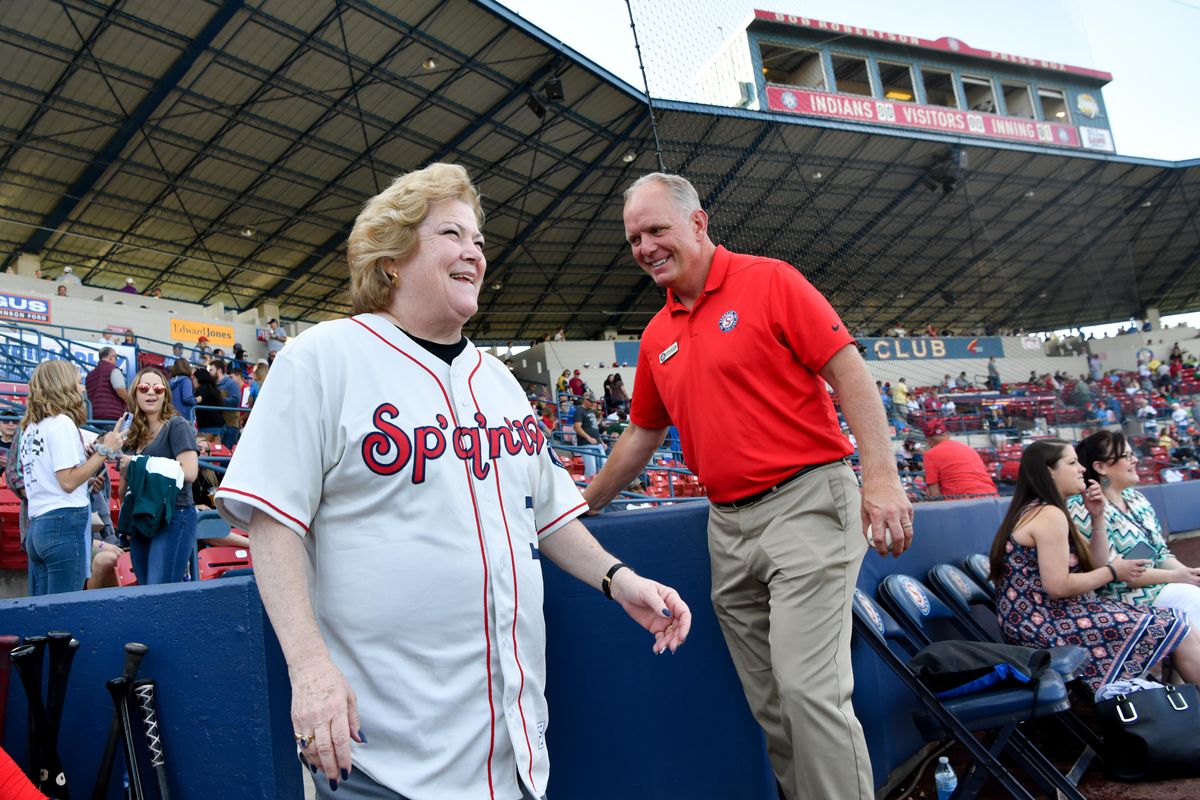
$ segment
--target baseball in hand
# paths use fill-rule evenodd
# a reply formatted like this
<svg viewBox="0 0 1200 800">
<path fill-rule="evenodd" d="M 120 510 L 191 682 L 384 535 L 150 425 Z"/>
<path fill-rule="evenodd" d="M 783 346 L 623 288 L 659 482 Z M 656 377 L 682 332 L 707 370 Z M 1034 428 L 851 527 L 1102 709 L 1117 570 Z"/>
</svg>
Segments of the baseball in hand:
<svg viewBox="0 0 1200 800">
<path fill-rule="evenodd" d="M 874 544 L 872 536 L 872 527 L 869 523 L 865 530 L 865 534 L 866 540 L 869 546 L 874 547 Z M 892 546 L 892 538 L 890 529 L 885 529 L 885 544 L 888 550 L 891 550 Z"/>
</svg>

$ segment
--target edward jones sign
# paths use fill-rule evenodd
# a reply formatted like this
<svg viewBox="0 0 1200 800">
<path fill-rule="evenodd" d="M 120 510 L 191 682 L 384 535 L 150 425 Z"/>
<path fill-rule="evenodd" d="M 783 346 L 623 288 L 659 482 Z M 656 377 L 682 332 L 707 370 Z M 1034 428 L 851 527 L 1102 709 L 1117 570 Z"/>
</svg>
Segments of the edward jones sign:
<svg viewBox="0 0 1200 800">
<path fill-rule="evenodd" d="M 209 344 L 226 348 L 231 347 L 235 342 L 235 335 L 233 326 L 196 321 L 173 319 L 170 324 L 170 338 L 175 341 L 196 343 L 201 335 L 206 337 Z"/>
</svg>

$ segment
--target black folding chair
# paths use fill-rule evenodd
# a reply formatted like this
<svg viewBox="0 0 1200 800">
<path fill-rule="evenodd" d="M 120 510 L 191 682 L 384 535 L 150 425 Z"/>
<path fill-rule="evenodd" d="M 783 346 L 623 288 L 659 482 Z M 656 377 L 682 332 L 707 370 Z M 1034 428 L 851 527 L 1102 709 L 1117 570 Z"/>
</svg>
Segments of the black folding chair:
<svg viewBox="0 0 1200 800">
<path fill-rule="evenodd" d="M 940 699 L 909 669 L 906 661 L 921 648 L 902 627 L 876 603 L 856 588 L 853 601 L 854 631 L 920 700 L 923 709 L 914 714 L 914 720 L 922 736 L 928 741 L 941 741 L 951 738 L 967 750 L 973 761 L 954 796 L 965 798 L 974 798 L 989 776 L 1002 786 L 1010 796 L 1019 800 L 1033 800 L 1033 796 L 998 758 L 1007 750 L 1027 772 L 1038 773 L 1039 769 L 1031 763 L 1023 749 L 1007 748 L 1020 720 L 1056 713 L 1070 707 L 1065 687 L 1057 673 L 1048 671 L 1038 679 L 1036 693 L 1028 688 L 995 688 L 944 700 Z M 987 731 L 983 742 L 976 738 L 973 731 Z M 1074 798 L 1083 797 L 1076 792 L 1067 796 Z"/>
<path fill-rule="evenodd" d="M 878 591 L 881 603 L 899 620 L 901 625 L 919 647 L 941 640 L 963 638 L 956 634 L 958 619 L 952 610 L 918 580 L 908 575 L 894 574 L 883 578 Z M 1013 730 L 1006 733 L 1006 742 L 1012 745 L 1012 751 L 1020 754 L 1032 769 L 1029 773 L 1042 787 L 1052 795 L 1057 791 L 1069 798 L 1082 800 L 1082 796 L 1071 781 L 1059 771 L 1017 727 L 1018 723 L 1032 717 L 1045 717 L 1069 710 L 1069 703 L 1061 670 L 1069 670 L 1072 663 L 1077 668 L 1082 659 L 1078 653 L 1063 650 L 1052 656 L 1051 671 L 1063 686 L 1064 705 L 1051 712 L 1028 714 L 1012 722 Z M 1074 727 L 1063 719 L 1062 723 L 1074 732 Z M 1083 741 L 1084 746 L 1090 746 L 1092 741 Z"/>
</svg>

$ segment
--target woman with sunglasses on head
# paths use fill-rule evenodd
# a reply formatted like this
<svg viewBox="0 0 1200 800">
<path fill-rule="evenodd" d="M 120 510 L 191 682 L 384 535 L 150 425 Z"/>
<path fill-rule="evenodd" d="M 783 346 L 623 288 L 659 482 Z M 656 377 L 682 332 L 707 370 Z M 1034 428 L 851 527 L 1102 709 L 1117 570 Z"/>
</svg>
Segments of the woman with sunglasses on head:
<svg viewBox="0 0 1200 800">
<path fill-rule="evenodd" d="M 1103 499 L 1096 483 L 1084 488 L 1084 469 L 1071 445 L 1059 439 L 1037 440 L 1023 452 L 1012 502 L 995 538 L 990 552 L 991 578 L 995 582 L 998 621 L 1008 643 L 1038 648 L 1069 645 L 1083 646 L 1091 657 L 1082 665 L 1082 680 L 1093 692 L 1114 681 L 1141 677 L 1167 655 L 1172 655 L 1175 667 L 1188 683 L 1200 681 L 1200 638 L 1190 628 L 1186 615 L 1175 610 L 1139 607 L 1096 595 L 1112 583 L 1139 579 L 1145 571 L 1147 561 L 1116 558 L 1108 561 L 1094 533 L 1090 545 L 1070 522 L 1064 497 L 1081 493 L 1089 510 L 1099 515 Z"/>
<path fill-rule="evenodd" d="M 117 421 L 117 429 L 100 437 L 91 453 L 86 452 L 78 426 L 85 422 L 84 389 L 78 368 L 66 361 L 52 360 L 39 364 L 30 378 L 28 403 L 19 444 L 19 458 L 28 506 L 29 520 L 25 546 L 28 555 L 30 594 L 35 596 L 83 589 L 89 572 L 91 558 L 90 509 L 87 483 L 103 469 L 106 458 L 117 454 L 124 440 L 120 430 L 125 417 Z"/>
<path fill-rule="evenodd" d="M 1072 520 L 1097 548 L 1111 557 L 1133 558 L 1136 554 L 1151 561 L 1143 575 L 1129 580 L 1109 584 L 1098 591 L 1102 595 L 1134 605 L 1175 608 L 1186 612 L 1193 623 L 1200 625 L 1200 569 L 1184 565 L 1169 551 L 1159 519 L 1148 499 L 1134 488 L 1140 482 L 1137 470 L 1138 458 L 1121 432 L 1100 431 L 1080 441 L 1075 450 L 1085 470 L 1085 478 L 1098 484 L 1104 500 L 1101 512 L 1093 517 L 1080 495 L 1068 497 L 1067 504 Z"/>
<path fill-rule="evenodd" d="M 155 534 L 148 537 L 136 533 L 132 535 L 130 549 L 132 566 L 140 585 L 156 584 L 182 581 L 195 543 L 196 517 L 191 485 L 198 473 L 198 449 L 192 425 L 177 413 L 172 403 L 165 375 L 157 367 L 147 367 L 140 370 L 135 377 L 130 395 L 130 407 L 132 418 L 125 449 L 127 454 L 174 459 L 180 463 L 185 481 L 175 500 L 175 505 L 170 520 Z M 123 457 L 120 496 L 125 501 L 128 459 Z"/>
</svg>

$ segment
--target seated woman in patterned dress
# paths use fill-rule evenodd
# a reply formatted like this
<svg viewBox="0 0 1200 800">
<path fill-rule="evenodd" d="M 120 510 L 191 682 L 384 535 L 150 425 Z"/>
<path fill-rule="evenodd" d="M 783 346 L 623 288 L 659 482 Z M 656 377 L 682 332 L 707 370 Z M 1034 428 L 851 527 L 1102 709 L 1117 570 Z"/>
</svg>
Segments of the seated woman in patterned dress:
<svg viewBox="0 0 1200 800">
<path fill-rule="evenodd" d="M 1070 522 L 1063 497 L 1082 493 L 1093 518 L 1102 519 L 1103 497 L 1095 482 L 1085 490 L 1084 469 L 1070 443 L 1050 438 L 1032 443 L 1023 453 L 1012 503 L 995 537 L 991 551 L 991 577 L 995 584 L 999 624 L 1009 643 L 1039 648 L 1063 645 L 1084 646 L 1092 657 L 1084 662 L 1082 678 L 1093 691 L 1112 681 L 1140 677 L 1165 656 L 1173 654 L 1175 667 L 1187 682 L 1200 681 L 1200 641 L 1190 629 L 1185 615 L 1173 609 L 1138 607 L 1097 596 L 1096 591 L 1114 581 L 1137 579 L 1145 572 L 1146 562 L 1117 557 L 1107 562 L 1107 552 L 1094 534 L 1091 547 Z"/>
<path fill-rule="evenodd" d="M 1134 605 L 1175 608 L 1184 611 L 1192 624 L 1200 625 L 1200 568 L 1185 566 L 1171 553 L 1165 540 L 1160 522 L 1148 499 L 1134 488 L 1139 481 L 1137 469 L 1138 458 L 1120 432 L 1100 431 L 1078 442 L 1076 453 L 1085 470 L 1085 481 L 1098 483 L 1105 499 L 1101 524 L 1097 526 L 1081 495 L 1075 495 L 1067 498 L 1068 512 L 1076 526 L 1091 540 L 1095 531 L 1108 555 L 1128 557 L 1131 550 L 1139 545 L 1151 547 L 1153 555 L 1144 574 L 1128 581 L 1110 583 L 1097 592 L 1102 596 Z"/>
</svg>

